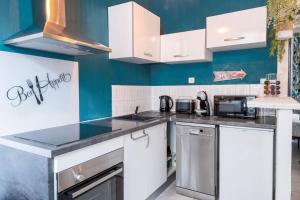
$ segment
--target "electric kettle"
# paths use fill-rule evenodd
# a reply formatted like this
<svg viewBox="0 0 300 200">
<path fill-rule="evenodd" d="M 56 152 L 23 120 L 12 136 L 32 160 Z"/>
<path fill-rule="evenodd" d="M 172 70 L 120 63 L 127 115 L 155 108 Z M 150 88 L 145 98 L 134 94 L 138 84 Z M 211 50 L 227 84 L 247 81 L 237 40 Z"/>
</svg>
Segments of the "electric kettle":
<svg viewBox="0 0 300 200">
<path fill-rule="evenodd" d="M 174 103 L 171 97 L 169 96 L 163 95 L 165 96 L 161 96 L 159 97 L 160 101 L 160 111 L 163 112 L 170 112 L 174 104 Z"/>
</svg>

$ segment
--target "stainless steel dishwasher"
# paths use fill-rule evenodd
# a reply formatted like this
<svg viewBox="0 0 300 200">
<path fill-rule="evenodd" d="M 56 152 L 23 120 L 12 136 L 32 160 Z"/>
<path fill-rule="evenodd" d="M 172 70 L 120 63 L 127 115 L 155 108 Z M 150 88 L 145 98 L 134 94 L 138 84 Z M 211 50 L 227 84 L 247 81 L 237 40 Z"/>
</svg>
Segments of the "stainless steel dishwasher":
<svg viewBox="0 0 300 200">
<path fill-rule="evenodd" d="M 217 149 L 216 129 L 214 125 L 209 125 L 185 123 L 176 122 L 176 152 L 177 156 L 176 160 L 176 189 L 177 193 L 194 198 L 202 200 L 215 200 L 217 191 L 217 152 L 216 147 Z"/>
</svg>

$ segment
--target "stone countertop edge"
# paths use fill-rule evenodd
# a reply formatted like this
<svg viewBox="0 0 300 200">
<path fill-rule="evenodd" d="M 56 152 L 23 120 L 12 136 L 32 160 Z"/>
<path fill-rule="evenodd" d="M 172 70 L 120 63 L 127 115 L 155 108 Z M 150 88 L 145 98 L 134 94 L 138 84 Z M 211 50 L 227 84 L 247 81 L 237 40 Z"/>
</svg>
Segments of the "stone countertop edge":
<svg viewBox="0 0 300 200">
<path fill-rule="evenodd" d="M 31 153 L 52 159 L 57 156 L 71 152 L 77 150 L 96 144 L 112 139 L 126 135 L 130 133 L 149 128 L 162 123 L 168 122 L 170 118 L 161 118 L 154 121 L 144 123 L 140 123 L 135 127 L 103 134 L 68 144 L 64 145 L 58 147 L 50 145 L 46 145 L 35 142 L 22 139 L 14 137 L 11 135 L 3 137 L 0 137 L 0 145 L 2 145 L 13 148 Z M 101 121 L 103 120 L 98 120 Z M 93 121 L 96 122 L 98 121 Z"/>
<path fill-rule="evenodd" d="M 73 151 L 86 147 L 102 142 L 119 137 L 141 130 L 155 126 L 169 121 L 169 119 L 167 118 L 162 118 L 157 120 L 146 123 L 144 123 L 133 128 L 121 130 L 109 133 L 104 134 L 90 138 L 65 145 L 56 149 L 51 152 L 51 158 Z"/>
<path fill-rule="evenodd" d="M 216 117 L 210 116 L 212 117 L 202 117 L 202 118 L 190 115 L 191 116 L 185 116 L 182 114 L 178 115 L 172 116 L 171 120 L 175 122 L 191 123 L 206 124 L 216 125 L 227 126 L 233 126 L 250 128 L 267 129 L 271 129 L 275 130 L 276 128 L 276 118 L 274 117 L 259 117 L 256 119 L 242 119 L 232 118 Z"/>
<path fill-rule="evenodd" d="M 260 97 L 253 100 L 252 100 L 247 103 L 248 107 L 264 108 L 275 109 L 294 110 L 300 110 L 300 103 L 294 99 L 290 97 Z"/>
<path fill-rule="evenodd" d="M 0 137 L 0 145 L 6 146 L 31 153 L 52 159 L 57 156 L 77 150 L 96 144 L 112 139 L 126 135 L 130 133 L 152 127 L 159 124 L 171 121 L 176 122 L 207 124 L 244 127 L 255 128 L 272 129 L 276 129 L 276 117 L 261 117 L 255 120 L 249 119 L 222 118 L 220 117 L 197 117 L 196 115 L 184 114 L 180 114 L 170 113 L 170 114 L 158 119 L 154 121 L 141 123 L 135 123 L 134 127 L 125 128 L 121 130 L 96 136 L 61 146 L 58 147 L 49 145 L 40 144 L 36 142 L 29 141 L 14 137 L 13 135 L 8 136 Z M 97 120 L 95 121 L 91 121 L 91 123 L 98 123 L 106 120 Z M 125 120 L 117 120 L 120 121 L 127 121 Z"/>
</svg>

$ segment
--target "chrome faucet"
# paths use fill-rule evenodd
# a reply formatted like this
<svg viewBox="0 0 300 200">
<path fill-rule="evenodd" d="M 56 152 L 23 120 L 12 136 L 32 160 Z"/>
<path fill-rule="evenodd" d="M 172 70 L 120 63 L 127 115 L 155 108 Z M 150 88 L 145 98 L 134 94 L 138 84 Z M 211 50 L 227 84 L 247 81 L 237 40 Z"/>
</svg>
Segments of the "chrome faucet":
<svg viewBox="0 0 300 200">
<path fill-rule="evenodd" d="M 138 114 L 139 106 L 136 106 L 136 108 L 134 114 L 137 115 Z"/>
</svg>

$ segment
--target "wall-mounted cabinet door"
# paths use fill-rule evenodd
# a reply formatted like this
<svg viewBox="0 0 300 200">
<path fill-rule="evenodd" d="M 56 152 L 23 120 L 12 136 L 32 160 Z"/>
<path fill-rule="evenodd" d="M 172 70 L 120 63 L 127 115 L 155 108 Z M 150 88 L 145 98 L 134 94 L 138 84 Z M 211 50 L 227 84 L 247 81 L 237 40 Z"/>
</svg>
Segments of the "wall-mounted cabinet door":
<svg viewBox="0 0 300 200">
<path fill-rule="evenodd" d="M 124 137 L 124 200 L 144 200 L 148 197 L 164 183 L 167 179 L 167 155 L 166 148 L 167 150 L 166 129 L 166 123 L 165 123 L 140 131 L 138 131 Z"/>
<path fill-rule="evenodd" d="M 221 126 L 220 129 L 219 170 L 219 183 L 220 187 L 219 192 L 219 199 L 222 200 L 273 200 L 273 146 L 274 130 L 237 127 L 231 127 Z"/>
<path fill-rule="evenodd" d="M 159 62 L 160 58 L 160 18 L 153 14 L 152 13 L 141 6 L 135 3 L 134 4 L 133 10 L 134 15 L 133 19 L 134 21 L 134 37 L 133 35 L 134 41 L 134 56 L 138 58 L 155 62 Z"/>
<path fill-rule="evenodd" d="M 171 34 L 161 35 L 161 62 L 166 63 L 172 64 L 181 63 L 186 63 L 205 62 L 212 61 L 212 54 L 206 47 L 206 29 L 197 30 L 177 33 Z"/>
<path fill-rule="evenodd" d="M 160 61 L 160 18 L 136 3 L 131 1 L 127 3 L 121 4 L 114 6 L 108 8 L 109 22 L 109 45 L 112 50 L 108 58 L 127 62 L 139 64 L 154 63 Z"/>
<path fill-rule="evenodd" d="M 207 48 L 213 51 L 221 51 L 243 49 L 251 48 L 266 47 L 267 39 L 267 11 L 266 7 L 260 7 L 256 8 L 250 9 L 219 15 L 210 17 L 207 18 Z"/>
</svg>

